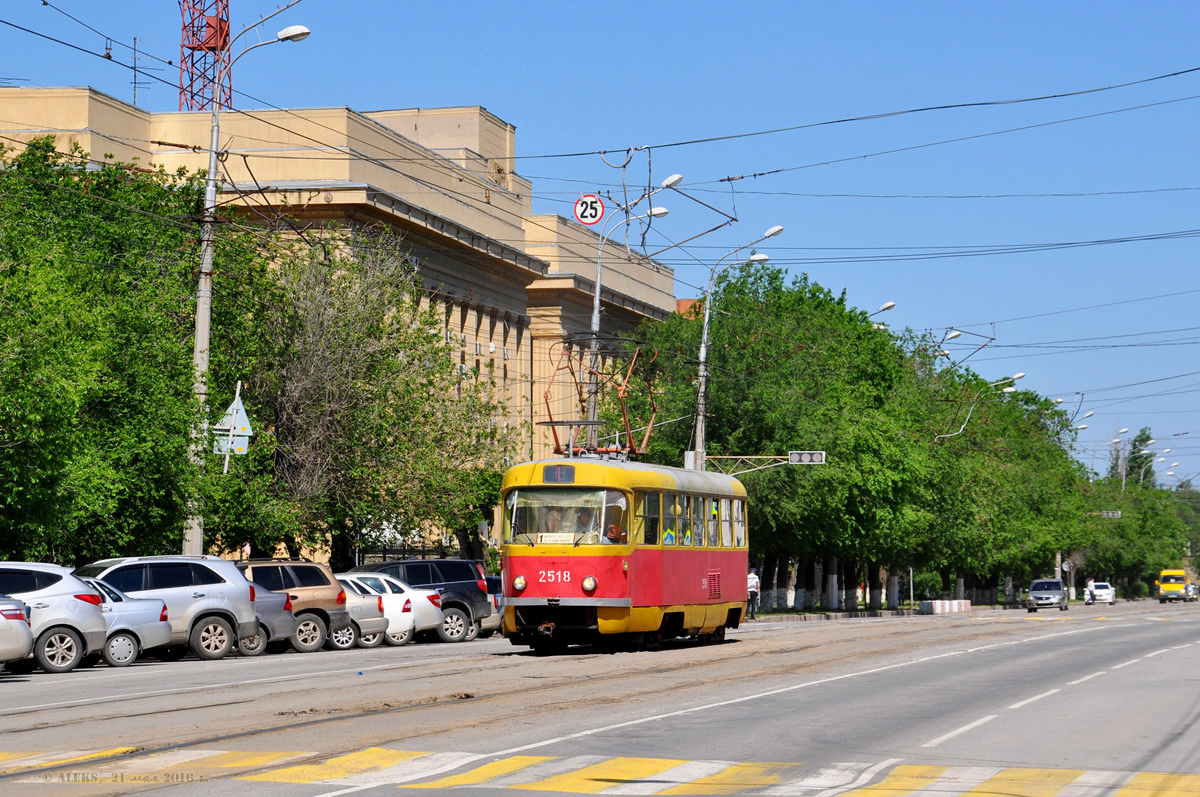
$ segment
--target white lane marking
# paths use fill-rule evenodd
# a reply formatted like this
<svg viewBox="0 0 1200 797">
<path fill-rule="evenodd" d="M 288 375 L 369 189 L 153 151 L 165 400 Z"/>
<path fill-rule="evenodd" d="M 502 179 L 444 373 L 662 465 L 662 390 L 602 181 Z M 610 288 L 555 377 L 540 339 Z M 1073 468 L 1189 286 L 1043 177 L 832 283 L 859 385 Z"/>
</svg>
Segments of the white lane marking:
<svg viewBox="0 0 1200 797">
<path fill-rule="evenodd" d="M 1183 649 L 1189 647 L 1195 643 L 1187 643 L 1182 645 L 1172 647 L 1171 650 L 1178 650 Z"/>
<path fill-rule="evenodd" d="M 1003 771 L 1000 767 L 976 767 L 960 766 L 947 769 L 942 776 L 924 788 L 912 792 L 906 797 L 945 797 L 952 794 L 966 794 Z"/>
<path fill-rule="evenodd" d="M 338 674 L 350 674 L 378 670 L 404 669 L 410 666 L 440 663 L 444 665 L 445 659 L 432 658 L 424 660 L 414 660 L 400 664 L 387 664 L 368 667 L 354 667 L 343 670 L 315 671 L 291 675 L 254 679 L 239 680 L 202 686 L 187 687 L 120 694 L 77 700 L 9 707 L 0 711 L 0 716 L 12 714 L 23 711 L 38 710 L 66 706 L 79 706 L 102 702 L 134 699 L 173 694 L 182 694 L 224 689 L 241 685 L 284 682 L 312 677 L 325 677 Z"/>
<path fill-rule="evenodd" d="M 1122 788 L 1137 772 L 1128 771 L 1091 770 L 1083 773 L 1074 781 L 1058 792 L 1057 797 L 1105 797 L 1112 794 L 1113 790 Z"/>
<path fill-rule="evenodd" d="M 1113 666 L 1109 669 L 1117 670 L 1135 663 L 1138 663 L 1142 659 L 1135 659 L 1123 663 L 1118 665 Z"/>
<path fill-rule="evenodd" d="M 922 747 L 929 748 L 935 747 L 948 740 L 982 725 L 997 717 L 999 715 L 989 715 L 982 718 L 933 740 L 922 745 Z"/>
<path fill-rule="evenodd" d="M 1105 671 L 1100 671 L 1068 683 L 1068 685 L 1077 685 L 1102 675 L 1105 674 Z"/>
<path fill-rule="evenodd" d="M 902 759 L 897 758 L 885 760 L 864 771 L 862 775 L 852 783 L 845 787 L 831 789 L 820 793 L 815 797 L 831 797 L 853 788 L 858 788 L 865 785 L 873 779 L 877 773 L 886 768 L 899 763 Z"/>
<path fill-rule="evenodd" d="M 1144 658 L 1150 658 L 1154 657 L 1163 653 L 1169 652 L 1170 648 L 1166 649 L 1162 649 L 1144 655 Z"/>
<path fill-rule="evenodd" d="M 1041 699 L 1060 692 L 1062 690 L 1056 688 L 1007 707 L 1009 709 L 1017 709 Z"/>
<path fill-rule="evenodd" d="M 220 755 L 229 751 L 206 749 L 188 749 L 171 751 L 145 756 L 135 757 L 128 760 L 101 764 L 105 772 L 149 772 L 161 770 L 213 756 Z"/>
</svg>

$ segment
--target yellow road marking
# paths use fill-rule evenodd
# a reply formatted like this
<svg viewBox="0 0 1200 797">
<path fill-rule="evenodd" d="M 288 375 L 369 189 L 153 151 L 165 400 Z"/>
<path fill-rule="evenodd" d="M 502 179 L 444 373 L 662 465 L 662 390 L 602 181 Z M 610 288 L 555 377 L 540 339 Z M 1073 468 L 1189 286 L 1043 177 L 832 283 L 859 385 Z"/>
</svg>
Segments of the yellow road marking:
<svg viewBox="0 0 1200 797">
<path fill-rule="evenodd" d="M 16 754 L 3 754 L 7 760 L 25 759 L 24 763 L 10 769 L 0 770 L 0 774 L 4 774 L 32 768 L 54 767 L 69 764 L 89 761 L 95 759 L 124 755 L 136 752 L 137 748 L 133 747 L 122 747 L 71 756 L 64 758 L 45 757 L 55 754 L 34 753 Z"/>
<path fill-rule="evenodd" d="M 368 748 L 361 751 L 333 758 L 319 764 L 303 765 L 275 770 L 269 772 L 237 778 L 241 780 L 292 783 L 304 783 L 348 777 L 369 771 L 386 769 L 407 760 L 426 755 L 428 753 L 402 751 L 380 748 Z"/>
<path fill-rule="evenodd" d="M 271 752 L 251 751 L 249 752 L 230 752 L 222 753 L 191 763 L 197 766 L 217 768 L 251 768 L 265 766 L 279 761 L 309 754 L 302 751 L 284 752 Z"/>
<path fill-rule="evenodd" d="M 1011 768 L 1003 771 L 967 792 L 972 795 L 993 795 L 997 797 L 1054 797 L 1066 786 L 1076 780 L 1083 774 L 1083 770 L 1037 769 L 1028 768 Z"/>
<path fill-rule="evenodd" d="M 667 795 L 708 794 L 725 794 L 738 793 L 747 789 L 760 788 L 778 784 L 780 780 L 779 772 L 794 766 L 794 764 L 768 763 L 745 763 L 734 764 L 720 772 L 658 793 Z"/>
<path fill-rule="evenodd" d="M 619 785 L 636 782 L 686 763 L 682 760 L 634 758 L 612 758 L 570 773 L 564 773 L 538 782 L 511 786 L 519 789 L 581 793 L 598 793 Z"/>
<path fill-rule="evenodd" d="M 455 786 L 476 785 L 505 776 L 537 764 L 553 760 L 557 757 L 517 756 L 489 763 L 462 774 L 419 784 L 402 784 L 400 788 L 446 788 Z"/>
<path fill-rule="evenodd" d="M 867 797 L 884 797 L 888 795 L 899 797 L 924 788 L 936 781 L 950 767 L 944 766 L 912 765 L 896 766 L 880 783 L 843 793 L 842 797 L 856 797 L 860 795 Z"/>
<path fill-rule="evenodd" d="M 1114 797 L 1179 797 L 1200 794 L 1200 776 L 1188 774 L 1158 773 L 1140 773 L 1132 778 Z"/>
</svg>

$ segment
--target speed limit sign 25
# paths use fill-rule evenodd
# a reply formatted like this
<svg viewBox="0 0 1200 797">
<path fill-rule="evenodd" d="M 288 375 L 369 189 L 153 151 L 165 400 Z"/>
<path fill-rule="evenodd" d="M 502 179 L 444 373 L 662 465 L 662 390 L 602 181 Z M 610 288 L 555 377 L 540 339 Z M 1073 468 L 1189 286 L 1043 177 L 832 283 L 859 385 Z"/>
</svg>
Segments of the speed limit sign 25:
<svg viewBox="0 0 1200 797">
<path fill-rule="evenodd" d="M 590 226 L 600 222 L 604 215 L 604 204 L 600 198 L 592 194 L 588 194 L 580 197 L 574 205 L 574 214 L 577 221 L 582 224 Z"/>
</svg>

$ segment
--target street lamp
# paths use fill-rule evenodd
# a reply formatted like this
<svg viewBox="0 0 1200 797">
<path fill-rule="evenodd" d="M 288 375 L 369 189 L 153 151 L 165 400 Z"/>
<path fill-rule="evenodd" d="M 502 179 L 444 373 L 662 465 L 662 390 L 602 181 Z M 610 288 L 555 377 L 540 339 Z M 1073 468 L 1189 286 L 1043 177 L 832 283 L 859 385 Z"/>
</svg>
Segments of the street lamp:
<svg viewBox="0 0 1200 797">
<path fill-rule="evenodd" d="M 211 321 L 213 259 L 217 189 L 216 176 L 218 165 L 220 92 L 214 89 L 211 113 L 211 132 L 208 171 L 206 177 L 203 220 L 201 234 L 201 260 L 197 291 L 193 359 L 194 379 L 193 394 L 202 409 L 206 406 Z M 274 43 L 288 41 L 296 42 L 304 40 L 312 32 L 302 25 L 291 25 L 279 31 L 276 38 L 251 45 L 236 56 L 215 77 L 215 86 L 220 87 L 235 62 L 252 50 Z M 202 518 L 194 515 L 189 517 L 184 532 L 182 552 L 186 555 L 198 555 L 203 553 L 203 535 Z M 203 434 L 196 434 L 191 449 L 191 458 L 198 464 L 202 458 Z M 296 4 L 292 3 L 260 19 L 259 25 Z M 240 37 L 258 25 L 243 29 L 226 47 L 231 48 Z"/>
<path fill-rule="evenodd" d="M 726 259 L 769 238 L 775 237 L 782 233 L 784 228 L 778 224 L 767 229 L 762 236 L 749 243 L 730 251 L 717 260 L 710 272 L 705 294 L 701 345 L 699 351 L 698 396 L 695 442 L 695 449 L 693 457 L 693 469 L 701 471 L 705 470 L 705 459 L 706 443 L 705 434 L 707 355 L 707 347 L 711 313 L 712 293 L 716 277 L 733 262 L 721 265 Z M 759 263 L 767 262 L 770 257 L 760 252 L 750 256 L 749 261 Z"/>
<path fill-rule="evenodd" d="M 616 225 L 604 229 L 598 243 L 594 288 L 593 307 L 590 330 L 591 335 L 589 355 L 588 424 L 588 448 L 595 449 L 598 442 L 598 393 L 599 340 L 602 282 L 602 258 L 604 246 L 608 238 L 616 229 Z M 672 188 L 682 180 L 682 176 L 674 173 L 661 183 L 661 187 L 646 192 L 632 202 L 617 208 L 618 212 L 625 214 L 620 220 L 627 224 L 640 219 L 665 217 L 669 212 L 668 208 L 652 206 L 647 213 L 632 217 L 628 217 L 629 210 L 644 200 L 665 189 Z M 618 218 L 614 212 L 614 219 Z"/>
<path fill-rule="evenodd" d="M 988 387 L 996 387 L 1000 385 L 1008 385 L 1001 390 L 1002 393 L 1011 393 L 1017 390 L 1010 384 L 1026 376 L 1025 372 L 1019 372 L 1011 376 L 1003 378 L 987 384 L 972 398 L 970 407 L 966 418 L 963 422 L 958 431 L 935 436 L 933 440 L 935 443 L 943 439 L 948 439 L 963 433 L 970 420 L 974 409 L 984 391 Z"/>
<path fill-rule="evenodd" d="M 888 311 L 894 308 L 897 304 L 893 301 L 887 301 L 876 311 L 868 315 L 868 319 L 880 313 Z"/>
</svg>

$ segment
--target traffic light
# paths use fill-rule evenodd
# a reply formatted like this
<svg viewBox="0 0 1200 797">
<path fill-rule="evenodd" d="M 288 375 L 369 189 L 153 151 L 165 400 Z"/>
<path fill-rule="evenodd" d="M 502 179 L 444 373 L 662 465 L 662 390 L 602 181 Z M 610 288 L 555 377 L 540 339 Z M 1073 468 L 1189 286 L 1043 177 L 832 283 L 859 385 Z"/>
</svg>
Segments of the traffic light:
<svg viewBox="0 0 1200 797">
<path fill-rule="evenodd" d="M 821 465 L 826 464 L 825 455 L 825 451 L 790 451 L 788 455 L 788 465 Z"/>
</svg>

